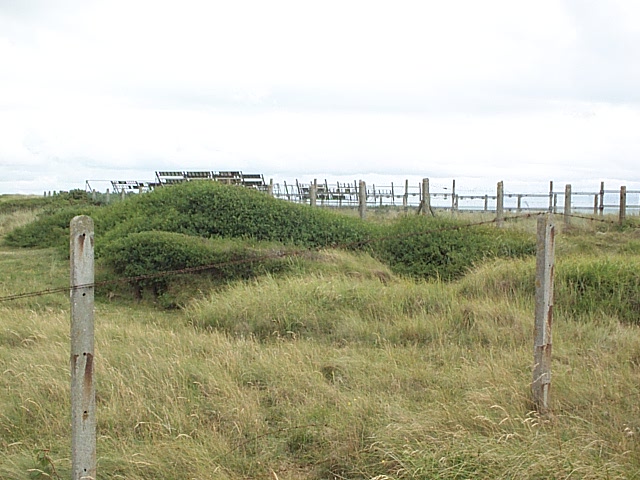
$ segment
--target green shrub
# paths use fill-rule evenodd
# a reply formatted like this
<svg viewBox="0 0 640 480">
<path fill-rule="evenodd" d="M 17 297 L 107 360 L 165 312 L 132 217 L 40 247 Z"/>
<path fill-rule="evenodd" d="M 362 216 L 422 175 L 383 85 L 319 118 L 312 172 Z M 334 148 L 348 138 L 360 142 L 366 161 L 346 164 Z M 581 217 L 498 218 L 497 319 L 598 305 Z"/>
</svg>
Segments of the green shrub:
<svg viewBox="0 0 640 480">
<path fill-rule="evenodd" d="M 257 240 L 276 241 L 311 247 L 351 244 L 367 240 L 371 234 L 371 227 L 357 219 L 321 209 L 312 209 L 307 206 L 290 203 L 272 198 L 259 191 L 211 182 L 189 182 L 184 184 L 158 189 L 149 194 L 138 196 L 104 211 L 102 218 L 107 234 L 107 238 L 123 236 L 129 233 L 152 230 L 173 232 L 208 238 L 213 236 L 229 238 L 251 238 Z"/>
<path fill-rule="evenodd" d="M 499 230 L 495 228 L 481 226 L 469 227 L 462 223 L 447 219 L 412 216 L 400 219 L 388 228 L 385 239 L 375 244 L 374 248 L 381 259 L 390 264 L 396 273 L 425 278 L 439 278 L 445 280 L 451 280 L 462 276 L 475 264 L 487 258 L 496 257 L 518 257 L 535 254 L 535 239 L 530 235 L 512 230 Z"/>
<path fill-rule="evenodd" d="M 131 234 L 111 242 L 103 250 L 102 261 L 111 267 L 115 273 L 126 277 L 153 276 L 149 278 L 139 278 L 132 283 L 138 288 L 151 287 L 156 295 L 163 294 L 173 277 L 169 276 L 152 277 L 161 272 L 170 272 L 212 265 L 212 267 L 199 272 L 223 282 L 240 279 L 244 279 L 269 272 L 279 271 L 287 267 L 280 255 L 284 252 L 280 246 L 239 240 L 205 239 L 176 233 L 151 231 Z"/>
</svg>

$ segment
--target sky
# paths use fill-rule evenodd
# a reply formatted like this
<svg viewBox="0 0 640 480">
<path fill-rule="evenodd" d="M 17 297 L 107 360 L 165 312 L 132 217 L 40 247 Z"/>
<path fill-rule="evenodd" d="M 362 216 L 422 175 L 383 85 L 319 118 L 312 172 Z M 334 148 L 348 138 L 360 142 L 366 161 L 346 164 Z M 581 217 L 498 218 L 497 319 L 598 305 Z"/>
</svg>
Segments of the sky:
<svg viewBox="0 0 640 480">
<path fill-rule="evenodd" d="M 184 0 L 171 2 L 159 0 L 0 0 L 0 194 L 83 189 L 88 179 L 101 190 L 110 186 L 105 180 L 154 180 L 155 170 L 239 170 L 279 181 L 323 179 L 342 181 L 360 179 L 381 183 L 429 177 L 436 189 L 456 178 L 459 191 L 495 190 L 496 181 L 504 180 L 506 191 L 548 189 L 549 181 L 597 191 L 602 180 L 612 188 L 640 188 L 640 3 L 636 0 L 386 0 L 268 0 Z"/>
</svg>

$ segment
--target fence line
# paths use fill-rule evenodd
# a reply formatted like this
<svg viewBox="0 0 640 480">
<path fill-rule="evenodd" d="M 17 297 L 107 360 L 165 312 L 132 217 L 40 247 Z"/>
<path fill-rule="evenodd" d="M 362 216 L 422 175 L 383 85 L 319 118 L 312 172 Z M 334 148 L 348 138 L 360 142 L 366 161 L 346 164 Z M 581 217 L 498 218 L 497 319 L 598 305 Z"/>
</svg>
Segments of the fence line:
<svg viewBox="0 0 640 480">
<path fill-rule="evenodd" d="M 262 175 L 249 175 L 246 177 L 260 177 L 259 181 L 232 183 L 258 189 L 276 198 L 296 203 L 305 203 L 322 207 L 353 208 L 362 212 L 368 207 L 387 207 L 418 208 L 423 214 L 437 211 L 472 212 L 499 213 L 500 193 L 467 194 L 457 186 L 454 179 L 450 187 L 442 187 L 440 191 L 432 190 L 423 195 L 424 181 L 411 185 L 408 179 L 399 184 L 394 183 L 365 185 L 363 193 L 360 181 L 328 183 L 327 179 L 307 182 L 297 180 L 275 184 L 272 178 L 266 183 Z M 620 190 L 605 189 L 605 183 L 601 181 L 599 190 L 572 192 L 568 197 L 566 187 L 564 192 L 554 188 L 554 182 L 550 180 L 548 192 L 503 193 L 502 202 L 504 212 L 548 212 L 559 214 L 569 203 L 571 212 L 592 212 L 596 214 L 617 213 L 624 207 L 624 214 L 640 214 L 640 190 L 627 190 L 623 206 L 620 200 Z M 113 196 L 107 188 L 106 194 L 96 191 L 90 183 L 86 180 L 86 190 L 94 200 L 106 203 L 123 200 L 129 195 L 147 193 L 156 188 L 162 188 L 184 182 L 209 180 L 230 183 L 213 174 L 203 178 L 201 172 L 177 172 L 182 175 L 180 182 L 174 181 L 161 182 L 111 181 L 114 186 Z M 422 208 L 426 202 L 429 208 L 426 213 Z M 45 192 L 46 197 L 52 192 Z"/>
<path fill-rule="evenodd" d="M 620 190 L 604 189 L 604 181 L 597 191 L 582 191 L 572 192 L 571 185 L 566 185 L 564 192 L 555 190 L 551 181 L 549 192 L 525 193 L 503 193 L 498 192 L 485 195 L 456 193 L 455 179 L 449 191 L 427 191 L 428 203 L 431 210 L 442 210 L 454 212 L 474 212 L 499 213 L 501 198 L 504 212 L 542 212 L 546 211 L 558 214 L 562 208 L 565 214 L 573 212 L 591 212 L 595 214 L 616 213 L 621 209 L 620 194 L 621 189 L 626 189 L 626 202 L 624 206 L 626 213 L 640 214 L 640 190 L 628 190 L 623 186 Z M 361 193 L 362 181 L 328 183 L 326 179 L 322 182 L 317 181 L 305 183 L 296 179 L 294 183 L 270 183 L 268 191 L 273 197 L 296 203 L 312 204 L 312 194 L 317 207 L 349 207 L 361 209 L 363 196 L 366 208 L 387 207 L 420 208 L 425 202 L 423 191 L 424 181 L 415 185 L 410 185 L 408 180 L 398 186 L 392 182 L 388 185 L 365 185 L 365 191 Z M 635 202 L 630 204 L 629 197 Z"/>
</svg>

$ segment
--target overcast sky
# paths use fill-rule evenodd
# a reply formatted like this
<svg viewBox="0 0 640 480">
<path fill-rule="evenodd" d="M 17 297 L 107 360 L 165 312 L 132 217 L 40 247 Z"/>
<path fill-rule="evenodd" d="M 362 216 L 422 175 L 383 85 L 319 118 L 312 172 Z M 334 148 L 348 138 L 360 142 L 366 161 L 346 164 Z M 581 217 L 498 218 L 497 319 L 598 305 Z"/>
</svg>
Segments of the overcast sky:
<svg viewBox="0 0 640 480">
<path fill-rule="evenodd" d="M 0 0 L 0 193 L 28 193 L 84 187 L 86 180 L 153 180 L 155 170 L 240 170 L 278 180 L 341 179 L 429 178 L 446 183 L 455 178 L 460 189 L 504 180 L 506 185 L 569 183 L 597 189 L 602 179 L 612 187 L 640 188 L 640 0 L 424 0 L 420 1 L 190 0 L 167 2 L 159 0 Z"/>
</svg>

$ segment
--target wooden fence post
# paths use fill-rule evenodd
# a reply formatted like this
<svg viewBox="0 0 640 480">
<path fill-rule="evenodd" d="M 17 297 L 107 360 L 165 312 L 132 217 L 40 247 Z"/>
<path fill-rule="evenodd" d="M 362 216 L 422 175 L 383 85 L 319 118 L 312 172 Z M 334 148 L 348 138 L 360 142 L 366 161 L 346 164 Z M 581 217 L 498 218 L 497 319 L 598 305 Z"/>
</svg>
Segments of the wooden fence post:
<svg viewBox="0 0 640 480">
<path fill-rule="evenodd" d="M 626 219 L 626 196 L 627 198 L 626 186 L 621 186 L 620 193 L 620 199 L 619 222 L 622 226 Z"/>
<path fill-rule="evenodd" d="M 564 211 L 564 223 L 565 227 L 570 227 L 571 221 L 571 216 L 572 188 L 570 184 L 565 185 Z"/>
<path fill-rule="evenodd" d="M 428 215 L 431 210 L 430 202 L 430 198 L 429 179 L 427 178 L 423 178 L 422 185 L 422 196 L 420 208 L 422 215 Z"/>
<path fill-rule="evenodd" d="M 605 186 L 604 182 L 601 182 L 599 196 L 599 210 L 600 216 L 603 216 L 604 212 L 604 202 Z"/>
<path fill-rule="evenodd" d="M 552 213 L 553 211 L 553 200 L 554 196 L 553 189 L 553 181 L 550 181 L 549 194 L 549 210 L 548 208 L 549 213 Z"/>
<path fill-rule="evenodd" d="M 287 198 L 288 201 L 291 201 L 291 198 L 286 181 L 283 181 L 283 183 L 285 190 L 285 194 Z"/>
<path fill-rule="evenodd" d="M 408 210 L 408 205 L 409 187 L 409 183 L 408 179 L 406 180 L 405 181 L 405 186 L 403 198 L 403 207 L 405 212 L 409 211 Z"/>
<path fill-rule="evenodd" d="M 503 181 L 499 181 L 497 185 L 496 211 L 496 223 L 498 227 L 502 227 L 504 220 L 504 194 Z"/>
<path fill-rule="evenodd" d="M 70 250 L 71 350 L 70 355 L 71 389 L 72 453 L 72 480 L 89 479 L 96 479 L 96 414 L 94 372 L 95 370 L 94 357 L 94 229 L 93 220 L 87 216 L 76 216 L 70 223 Z"/>
<path fill-rule="evenodd" d="M 455 211 L 456 205 L 456 183 L 455 178 L 452 182 L 452 203 L 451 210 L 453 216 Z"/>
<path fill-rule="evenodd" d="M 520 194 L 518 194 L 517 199 L 517 212 L 518 214 L 521 213 L 522 209 L 522 195 Z"/>
<path fill-rule="evenodd" d="M 267 192 L 270 197 L 273 197 L 274 195 L 274 183 L 272 177 L 269 182 L 269 184 L 267 188 Z"/>
<path fill-rule="evenodd" d="M 539 413 L 545 413 L 549 410 L 550 402 L 551 370 L 551 358 L 552 338 L 551 331 L 553 315 L 554 292 L 553 288 L 554 278 L 554 257 L 555 227 L 551 213 L 539 217 L 537 223 L 537 245 L 535 293 L 534 359 L 532 389 L 533 403 Z"/>
<path fill-rule="evenodd" d="M 310 206 L 314 207 L 316 206 L 317 190 L 317 179 L 314 179 L 313 183 L 309 185 L 309 194 Z"/>
<path fill-rule="evenodd" d="M 594 197 L 594 205 L 593 214 L 594 216 L 598 214 L 598 194 L 595 194 Z"/>
<path fill-rule="evenodd" d="M 359 214 L 361 219 L 364 220 L 366 217 L 366 199 L 367 201 L 366 183 L 362 179 L 359 183 Z"/>
</svg>

